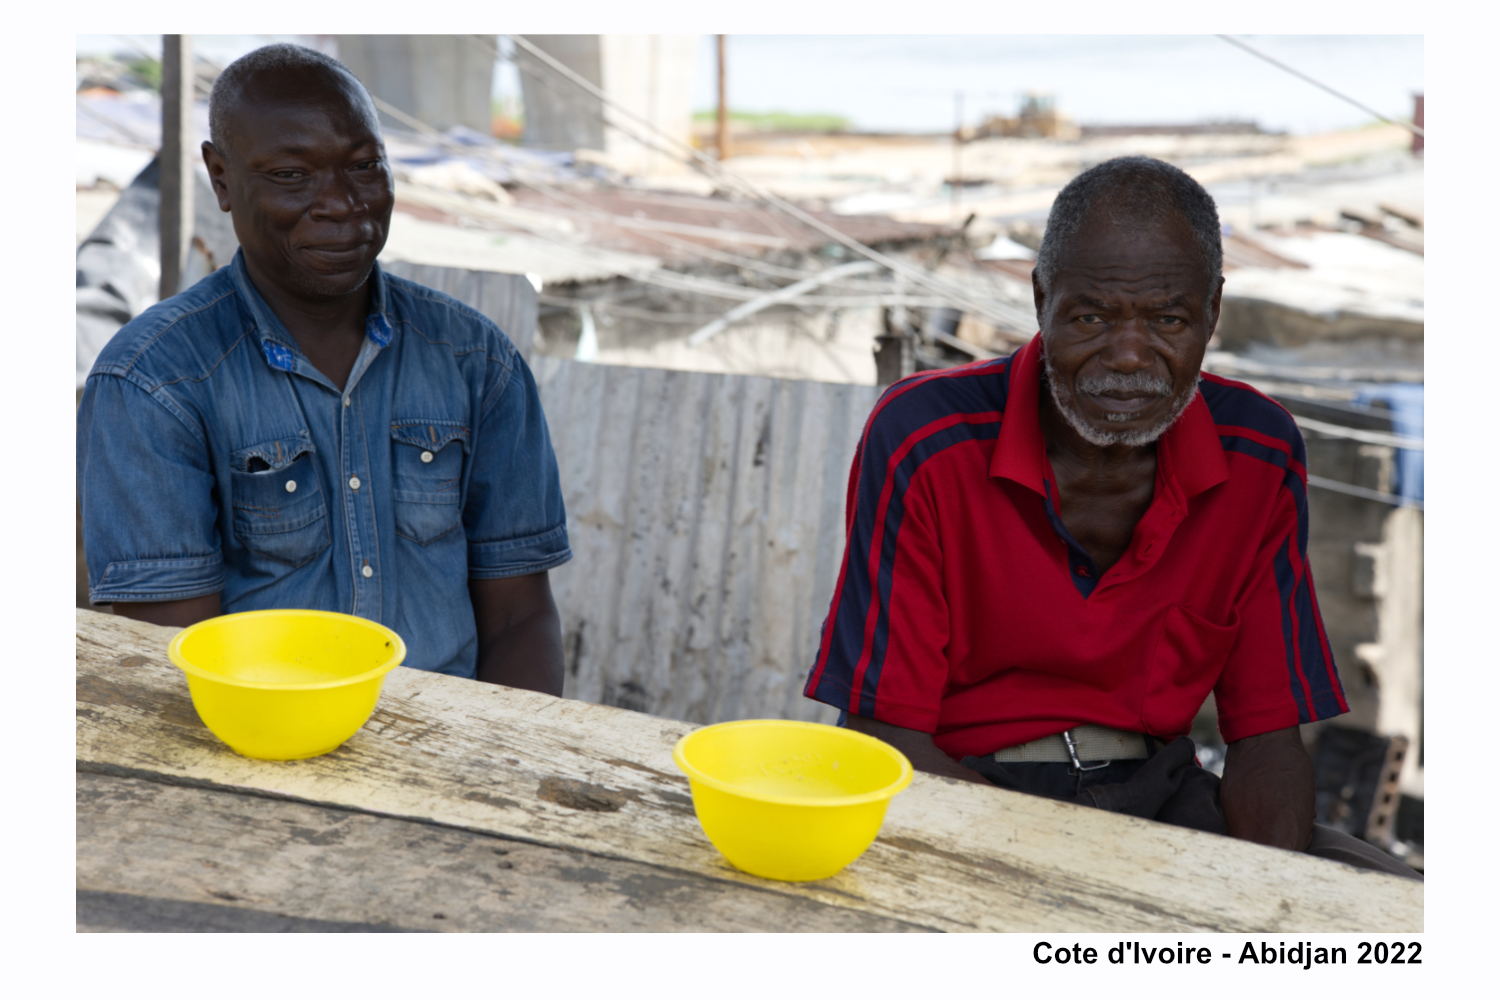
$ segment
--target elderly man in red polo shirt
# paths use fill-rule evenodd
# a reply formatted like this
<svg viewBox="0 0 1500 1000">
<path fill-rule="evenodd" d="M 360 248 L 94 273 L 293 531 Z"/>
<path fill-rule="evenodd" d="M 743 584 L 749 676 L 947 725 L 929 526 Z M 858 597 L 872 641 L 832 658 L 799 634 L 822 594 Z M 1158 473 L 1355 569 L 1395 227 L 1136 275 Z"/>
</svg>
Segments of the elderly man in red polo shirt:
<svg viewBox="0 0 1500 1000">
<path fill-rule="evenodd" d="M 1314 773 L 1297 727 L 1348 711 L 1321 621 L 1308 564 L 1305 446 L 1289 413 L 1247 385 L 1199 372 L 1223 292 L 1220 224 L 1212 197 L 1180 169 L 1146 157 L 1124 157 L 1092 167 L 1063 188 L 1051 211 L 1032 280 L 1040 334 L 1011 357 L 916 375 L 892 385 L 873 410 L 855 458 L 848 491 L 846 554 L 805 695 L 842 709 L 841 723 L 892 743 L 922 771 L 1119 811 L 1416 877 L 1413 871 L 1372 846 L 1314 823 Z M 1211 690 L 1228 750 L 1222 781 L 1197 765 L 1187 732 Z"/>
</svg>

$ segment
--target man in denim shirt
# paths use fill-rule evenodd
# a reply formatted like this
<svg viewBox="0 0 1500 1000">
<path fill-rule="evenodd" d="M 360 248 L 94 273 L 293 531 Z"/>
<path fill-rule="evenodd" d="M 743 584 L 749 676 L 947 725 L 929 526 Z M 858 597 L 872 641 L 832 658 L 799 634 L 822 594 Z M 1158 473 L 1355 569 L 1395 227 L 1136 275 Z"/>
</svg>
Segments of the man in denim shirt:
<svg viewBox="0 0 1500 1000">
<path fill-rule="evenodd" d="M 131 321 L 104 349 L 90 374 L 78 413 L 77 457 L 91 600 L 132 618 L 178 627 L 224 613 L 270 608 L 326 608 L 380 621 L 404 637 L 410 667 L 561 694 L 561 631 L 546 572 L 571 558 L 556 464 L 533 377 L 512 343 L 491 321 L 447 295 L 383 273 L 375 263 L 386 239 L 395 194 L 373 104 L 361 84 L 336 61 L 294 45 L 260 48 L 228 67 L 210 99 L 211 139 L 202 150 L 221 210 L 230 212 L 241 247 L 230 265 Z"/>
</svg>

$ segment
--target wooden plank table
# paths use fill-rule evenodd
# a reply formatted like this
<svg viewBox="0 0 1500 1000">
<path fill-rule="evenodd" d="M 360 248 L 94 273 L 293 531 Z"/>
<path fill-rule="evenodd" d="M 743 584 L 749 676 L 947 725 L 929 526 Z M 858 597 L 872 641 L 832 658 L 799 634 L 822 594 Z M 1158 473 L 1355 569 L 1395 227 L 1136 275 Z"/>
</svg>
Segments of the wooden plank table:
<svg viewBox="0 0 1500 1000">
<path fill-rule="evenodd" d="M 87 611 L 77 612 L 77 885 L 79 930 L 760 930 L 1234 932 L 1421 931 L 1423 884 L 1195 831 L 922 774 L 894 800 L 880 837 L 858 861 L 828 880 L 782 884 L 738 872 L 715 851 L 696 822 L 686 781 L 671 762 L 671 746 L 693 726 L 648 715 L 404 669 L 390 673 L 372 720 L 338 751 L 310 760 L 266 763 L 237 756 L 201 725 L 182 677 L 164 656 L 171 630 Z"/>
</svg>

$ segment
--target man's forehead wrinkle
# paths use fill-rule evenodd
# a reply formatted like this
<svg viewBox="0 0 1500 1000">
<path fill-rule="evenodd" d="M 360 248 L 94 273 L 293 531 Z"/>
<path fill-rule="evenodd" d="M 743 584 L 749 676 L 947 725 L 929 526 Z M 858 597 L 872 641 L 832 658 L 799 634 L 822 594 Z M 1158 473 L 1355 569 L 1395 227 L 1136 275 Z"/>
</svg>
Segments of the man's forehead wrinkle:
<svg viewBox="0 0 1500 1000">
<path fill-rule="evenodd" d="M 1156 269 L 1147 271 L 1121 274 L 1095 273 L 1080 269 L 1060 274 L 1057 283 L 1062 298 L 1092 294 L 1096 296 L 1140 295 L 1151 294 L 1167 299 L 1190 294 L 1196 277 L 1189 269 L 1175 274 Z"/>
<path fill-rule="evenodd" d="M 326 147 L 330 139 L 338 140 L 346 154 L 366 148 L 383 155 L 384 145 L 376 123 L 372 120 L 352 123 L 324 100 L 292 100 L 261 101 L 249 106 L 238 104 L 231 119 L 231 133 L 242 156 L 254 163 L 279 157 L 308 155 Z"/>
</svg>

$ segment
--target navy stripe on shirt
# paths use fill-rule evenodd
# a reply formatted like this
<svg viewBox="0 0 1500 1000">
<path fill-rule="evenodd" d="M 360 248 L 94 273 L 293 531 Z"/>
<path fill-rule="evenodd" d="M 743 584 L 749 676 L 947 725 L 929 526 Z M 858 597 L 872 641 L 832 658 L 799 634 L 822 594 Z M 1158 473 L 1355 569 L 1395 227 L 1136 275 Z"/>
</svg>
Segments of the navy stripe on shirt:
<svg viewBox="0 0 1500 1000">
<path fill-rule="evenodd" d="M 847 572 L 851 564 L 868 567 L 879 505 L 884 491 L 890 458 L 912 437 L 932 423 L 959 414 L 995 413 L 996 422 L 988 425 L 996 435 L 1008 394 L 1008 357 L 910 377 L 892 385 L 875 405 L 854 457 L 859 478 L 850 512 L 853 516 L 836 605 L 823 627 L 832 633 L 810 675 L 805 694 L 828 703 L 849 703 L 854 679 L 851 671 L 826 672 L 825 667 L 831 658 L 853 669 L 865 653 L 865 632 L 873 595 L 868 572 Z M 941 449 L 913 447 L 920 455 L 914 462 L 908 453 L 889 502 L 879 561 L 880 593 L 875 645 L 861 690 L 861 703 L 873 698 L 887 642 L 890 578 L 896 551 L 896 536 L 905 509 L 901 498 L 920 464 Z M 961 434 L 946 446 L 968 439 Z M 874 668 L 874 681 L 867 679 Z"/>
</svg>

